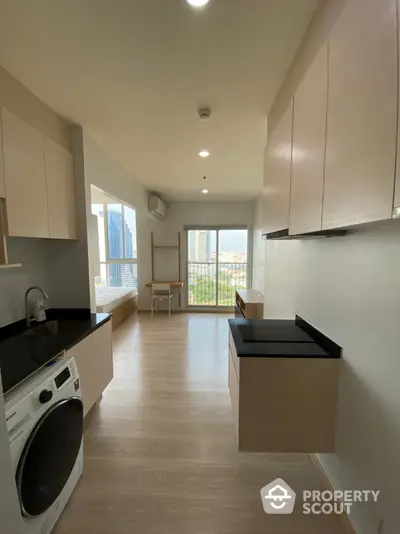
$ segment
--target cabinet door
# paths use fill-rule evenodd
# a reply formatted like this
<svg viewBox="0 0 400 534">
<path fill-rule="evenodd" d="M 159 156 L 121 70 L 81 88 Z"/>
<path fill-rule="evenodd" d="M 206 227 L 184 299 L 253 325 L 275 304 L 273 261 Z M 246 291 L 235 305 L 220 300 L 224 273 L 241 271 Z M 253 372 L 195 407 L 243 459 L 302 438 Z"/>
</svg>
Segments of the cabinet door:
<svg viewBox="0 0 400 534">
<path fill-rule="evenodd" d="M 5 198 L 5 187 L 4 176 L 3 155 L 3 151 L 2 130 L 2 120 L 0 116 L 0 198 Z"/>
<path fill-rule="evenodd" d="M 96 360 L 95 374 L 96 386 L 101 395 L 113 378 L 113 365 L 112 342 L 112 322 L 110 320 L 105 323 L 93 333 L 93 340 L 94 352 Z"/>
<path fill-rule="evenodd" d="M 328 63 L 328 46 L 326 42 L 321 48 L 299 87 L 294 98 L 293 147 L 290 203 L 290 234 L 297 234 L 321 230 L 322 222 L 322 208 L 325 156 L 326 134 L 327 91 L 328 87 L 327 75 Z"/>
<path fill-rule="evenodd" d="M 3 107 L 2 113 L 3 123 L 3 149 L 5 182 L 7 195 L 6 202 L 7 208 L 8 230 L 10 236 L 33 237 L 49 237 L 49 231 L 47 205 L 43 137 L 40 133 Z"/>
<path fill-rule="evenodd" d="M 396 150 L 397 110 L 397 31 L 396 0 L 348 0 L 331 33 L 329 40 L 329 82 L 326 159 L 323 211 L 323 228 L 333 228 L 391 218 L 392 209 Z"/>
<path fill-rule="evenodd" d="M 263 192 L 264 198 L 263 214 L 264 220 L 263 233 L 268 233 L 277 231 L 287 229 L 289 225 L 289 206 L 292 148 L 293 114 L 293 98 L 289 105 L 276 125 L 270 136 L 267 143 L 264 173 L 264 188 Z"/>
<path fill-rule="evenodd" d="M 74 176 L 73 155 L 49 139 L 45 137 L 45 162 L 48 206 L 50 237 L 64 239 L 76 239 L 75 185 L 74 180 Z"/>
<path fill-rule="evenodd" d="M 84 415 L 86 415 L 96 402 L 101 397 L 102 393 L 113 377 L 113 366 L 111 336 L 111 320 L 109 320 L 92 334 L 87 337 L 68 351 L 68 355 L 75 358 L 77 365 L 80 379 L 83 403 L 84 407 Z"/>
<path fill-rule="evenodd" d="M 82 401 L 84 406 L 84 417 L 102 394 L 97 389 L 95 380 L 96 360 L 94 350 L 93 335 L 89 335 L 80 342 L 68 350 L 68 356 L 76 358 L 75 359 L 78 370 L 82 397 Z"/>
</svg>

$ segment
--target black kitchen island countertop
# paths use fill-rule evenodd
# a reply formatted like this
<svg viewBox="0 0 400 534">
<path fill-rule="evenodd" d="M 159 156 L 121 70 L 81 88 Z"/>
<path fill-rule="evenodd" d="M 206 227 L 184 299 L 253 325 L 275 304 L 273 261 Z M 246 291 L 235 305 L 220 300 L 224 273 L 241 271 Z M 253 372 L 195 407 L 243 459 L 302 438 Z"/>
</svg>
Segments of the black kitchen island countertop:
<svg viewBox="0 0 400 534">
<path fill-rule="evenodd" d="M 60 353 L 71 348 L 93 332 L 111 318 L 111 314 L 103 313 L 91 313 L 87 309 L 71 310 L 53 310 L 47 312 L 47 322 L 27 328 L 24 320 L 0 328 L 0 365 L 3 388 L 3 393 L 5 393 L 55 358 Z"/>
<path fill-rule="evenodd" d="M 299 316 L 294 320 L 267 319 L 261 320 L 235 319 L 228 320 L 230 330 L 238 357 L 265 357 L 302 358 L 341 358 L 341 347 L 328 338 Z"/>
</svg>

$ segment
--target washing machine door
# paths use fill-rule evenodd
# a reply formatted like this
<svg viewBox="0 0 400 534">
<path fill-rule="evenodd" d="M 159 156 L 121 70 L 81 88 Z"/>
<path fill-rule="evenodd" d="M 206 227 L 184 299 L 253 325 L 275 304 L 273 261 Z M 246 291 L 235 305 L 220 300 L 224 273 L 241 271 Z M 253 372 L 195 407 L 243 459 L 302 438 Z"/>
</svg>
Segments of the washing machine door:
<svg viewBox="0 0 400 534">
<path fill-rule="evenodd" d="M 22 453 L 17 470 L 16 480 L 22 513 L 28 517 L 35 517 L 46 511 L 55 501 L 63 489 L 75 464 L 82 443 L 83 427 L 83 405 L 81 399 L 74 397 L 59 401 L 51 406 L 38 422 L 29 437 Z"/>
</svg>

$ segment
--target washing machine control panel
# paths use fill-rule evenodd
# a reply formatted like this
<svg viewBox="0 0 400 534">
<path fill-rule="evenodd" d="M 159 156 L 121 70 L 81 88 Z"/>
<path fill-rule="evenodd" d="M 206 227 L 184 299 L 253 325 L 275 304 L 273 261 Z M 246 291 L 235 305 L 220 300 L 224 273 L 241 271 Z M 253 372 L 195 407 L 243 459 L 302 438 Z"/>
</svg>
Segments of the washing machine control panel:
<svg viewBox="0 0 400 534">
<path fill-rule="evenodd" d="M 59 389 L 60 389 L 63 384 L 68 381 L 71 377 L 71 372 L 69 367 L 67 365 L 54 379 L 55 384 L 58 390 Z"/>
</svg>

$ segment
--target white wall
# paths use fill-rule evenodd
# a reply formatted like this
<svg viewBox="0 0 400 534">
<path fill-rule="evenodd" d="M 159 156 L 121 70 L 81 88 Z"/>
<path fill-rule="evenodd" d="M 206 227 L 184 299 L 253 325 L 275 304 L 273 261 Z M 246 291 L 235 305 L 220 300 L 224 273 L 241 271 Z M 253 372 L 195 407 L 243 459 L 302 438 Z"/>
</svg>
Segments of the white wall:
<svg viewBox="0 0 400 534">
<path fill-rule="evenodd" d="M 150 230 L 157 225 L 157 221 L 148 213 L 148 194 L 145 188 L 120 164 L 109 156 L 107 152 L 84 131 L 83 138 L 85 173 L 86 186 L 94 185 L 99 188 L 135 208 L 136 212 L 138 258 L 138 282 L 139 308 L 147 307 L 147 291 L 144 286 L 146 282 L 150 277 Z M 91 284 L 91 293 L 92 307 L 94 304 L 94 280 Z M 89 196 L 87 208 L 88 214 L 91 210 Z"/>
<path fill-rule="evenodd" d="M 22 319 L 25 315 L 24 296 L 26 289 L 33 285 L 38 285 L 49 292 L 49 281 L 47 273 L 46 248 L 46 244 L 45 240 L 38 239 L 18 238 L 10 238 L 8 241 L 8 250 L 10 263 L 22 263 L 22 267 L 10 269 L 0 269 L 0 326 Z"/>
<path fill-rule="evenodd" d="M 379 520 L 384 519 L 381 534 L 395 534 L 398 530 L 397 506 L 400 501 L 400 464 L 398 452 L 400 448 L 400 396 L 399 392 L 400 356 L 400 220 L 360 229 L 350 236 L 320 240 L 272 242 L 267 244 L 267 265 L 265 283 L 266 315 L 287 317 L 299 314 L 343 347 L 343 367 L 341 379 L 337 431 L 336 454 L 319 456 L 322 464 L 334 486 L 343 489 L 380 489 L 382 493 L 377 506 L 359 504 L 350 516 L 358 534 L 376 534 Z"/>
<path fill-rule="evenodd" d="M 61 308 L 90 308 L 89 275 L 89 266 L 87 232 L 86 209 L 88 194 L 85 181 L 85 164 L 83 150 L 83 133 L 81 127 L 75 127 L 70 130 L 74 157 L 74 165 L 76 196 L 76 215 L 78 240 L 46 240 L 47 254 L 47 268 L 49 283 L 49 294 L 51 306 Z"/>
<path fill-rule="evenodd" d="M 253 247 L 252 270 L 252 288 L 253 288 L 264 294 L 264 284 L 265 262 L 265 249 L 266 247 L 265 242 L 262 238 L 263 220 L 263 200 L 261 196 L 255 204 L 253 227 Z"/>
</svg>

